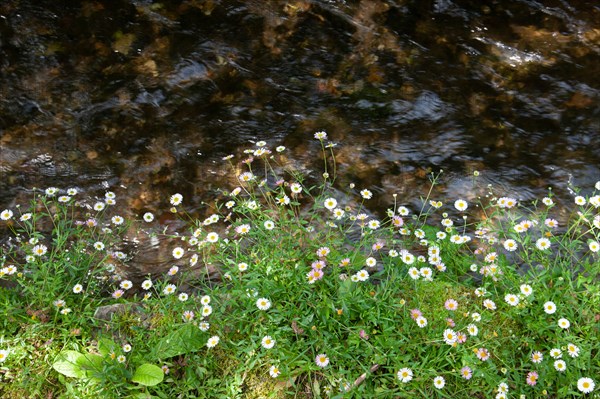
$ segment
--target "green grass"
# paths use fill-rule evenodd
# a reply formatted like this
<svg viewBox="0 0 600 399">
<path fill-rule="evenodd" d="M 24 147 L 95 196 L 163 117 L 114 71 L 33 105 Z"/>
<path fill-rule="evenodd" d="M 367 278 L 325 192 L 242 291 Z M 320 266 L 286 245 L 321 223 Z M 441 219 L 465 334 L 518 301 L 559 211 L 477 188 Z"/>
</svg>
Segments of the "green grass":
<svg viewBox="0 0 600 399">
<path fill-rule="evenodd" d="M 407 210 L 393 197 L 386 215 L 369 214 L 370 193 L 362 187 L 337 187 L 335 153 L 323 138 L 315 140 L 323 155 L 324 175 L 314 180 L 300 175 L 279 151 L 266 152 L 257 147 L 253 159 L 237 163 L 227 159 L 237 181 L 230 189 L 223 189 L 207 211 L 214 217 L 196 221 L 184 210 L 184 197 L 171 196 L 169 208 L 189 224 L 189 230 L 177 232 L 141 218 L 121 222 L 118 208 L 105 204 L 118 201 L 111 192 L 98 200 L 52 190 L 37 192 L 29 205 L 2 212 L 2 222 L 12 237 L 0 250 L 2 264 L 0 298 L 6 318 L 0 320 L 0 393 L 3 398 L 43 397 L 164 398 L 413 398 L 417 397 L 462 398 L 502 397 L 501 389 L 508 388 L 508 397 L 561 398 L 586 396 L 577 385 L 600 375 L 600 304 L 598 240 L 600 235 L 599 188 L 585 197 L 585 204 L 518 203 L 492 196 L 470 200 L 466 210 L 452 198 L 439 205 L 434 195 L 440 176 L 431 174 L 431 188 L 420 209 Z M 136 254 L 124 252 L 124 240 L 154 238 L 173 256 L 173 267 L 139 281 L 126 275 Z M 94 317 L 99 306 L 126 304 L 108 320 Z M 560 349 L 566 370 L 558 372 L 550 350 Z M 403 368 L 411 368 L 413 379 L 403 383 L 396 374 Z M 207 280 L 209 270 L 218 270 L 220 282 Z M 557 312 L 546 314 L 544 304 L 552 300 Z M 261 297 L 271 302 L 267 310 L 256 304 Z M 434 387 L 435 377 L 444 377 L 444 388 Z M 533 352 L 543 354 L 542 362 L 532 362 Z M 456 300 L 457 309 L 446 309 L 447 300 Z M 460 375 L 467 367 L 473 376 L 467 380 Z M 515 251 L 506 250 L 507 240 L 514 240 Z M 570 324 L 566 329 L 557 325 L 562 317 Z M 557 216 L 565 209 L 571 209 L 569 218 Z M 551 227 L 553 216 L 560 221 L 560 228 Z M 527 231 L 514 230 L 529 220 Z M 526 381 L 536 373 L 533 386 Z M 544 237 L 551 245 L 544 249 Z"/>
</svg>

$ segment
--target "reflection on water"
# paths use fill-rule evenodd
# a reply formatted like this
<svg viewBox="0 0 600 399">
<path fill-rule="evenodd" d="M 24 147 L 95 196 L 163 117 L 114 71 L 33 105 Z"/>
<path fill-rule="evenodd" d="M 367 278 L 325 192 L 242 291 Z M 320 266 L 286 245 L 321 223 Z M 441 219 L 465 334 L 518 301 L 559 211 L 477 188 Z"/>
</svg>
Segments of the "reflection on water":
<svg viewBox="0 0 600 399">
<path fill-rule="evenodd" d="M 600 177 L 600 28 L 600 7 L 589 1 L 506 1 L 483 5 L 478 1 L 242 1 L 193 0 L 156 2 L 122 0 L 110 7 L 101 1 L 6 1 L 0 5 L 0 127 L 2 136 L 0 206 L 13 206 L 30 187 L 76 186 L 93 195 L 106 182 L 112 187 L 126 187 L 127 204 L 136 212 L 164 208 L 168 194 L 178 191 L 198 203 L 229 178 L 221 166 L 221 158 L 253 140 L 267 140 L 270 145 L 284 144 L 306 169 L 318 168 L 310 141 L 312 131 L 325 130 L 339 145 L 342 181 L 367 185 L 379 193 L 397 192 L 408 205 L 426 191 L 427 171 L 445 169 L 443 189 L 448 199 L 470 193 L 470 172 L 480 169 L 484 180 L 522 199 L 530 199 L 554 185 L 563 196 L 571 175 L 576 185 L 591 187 Z"/>
</svg>

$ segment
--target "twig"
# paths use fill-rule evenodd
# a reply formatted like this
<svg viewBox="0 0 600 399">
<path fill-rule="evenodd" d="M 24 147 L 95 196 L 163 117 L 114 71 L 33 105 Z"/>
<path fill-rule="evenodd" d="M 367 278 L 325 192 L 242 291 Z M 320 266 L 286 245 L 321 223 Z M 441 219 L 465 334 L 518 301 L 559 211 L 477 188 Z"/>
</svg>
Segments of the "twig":
<svg viewBox="0 0 600 399">
<path fill-rule="evenodd" d="M 356 379 L 352 385 L 351 389 L 353 389 L 360 385 L 366 378 L 367 377 L 367 373 L 366 372 Z M 379 364 L 374 364 L 370 369 L 370 373 L 372 373 L 376 371 L 380 366 Z"/>
</svg>

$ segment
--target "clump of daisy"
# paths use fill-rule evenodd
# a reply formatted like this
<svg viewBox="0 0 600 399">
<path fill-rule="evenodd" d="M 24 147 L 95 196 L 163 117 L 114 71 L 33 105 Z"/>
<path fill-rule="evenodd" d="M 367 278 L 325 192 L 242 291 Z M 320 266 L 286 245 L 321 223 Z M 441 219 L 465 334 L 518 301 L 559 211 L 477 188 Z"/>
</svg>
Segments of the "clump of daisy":
<svg viewBox="0 0 600 399">
<path fill-rule="evenodd" d="M 427 326 L 428 322 L 426 318 L 422 316 L 420 316 L 415 319 L 416 324 L 421 328 L 423 328 Z"/>
<path fill-rule="evenodd" d="M 413 379 L 413 371 L 409 368 L 404 367 L 406 368 L 401 368 L 397 373 L 397 377 L 401 382 L 406 383 Z"/>
<path fill-rule="evenodd" d="M 150 212 L 146 212 L 143 216 L 143 220 L 148 223 L 153 221 L 154 219 L 154 215 Z"/>
<path fill-rule="evenodd" d="M 587 377 L 581 377 L 577 382 L 577 386 L 578 390 L 584 393 L 589 393 L 593 391 L 595 387 L 595 383 L 594 382 L 591 378 Z"/>
<path fill-rule="evenodd" d="M 330 360 L 328 356 L 324 353 L 320 354 L 318 354 L 315 359 L 315 361 L 316 365 L 322 368 L 324 368 L 328 366 L 330 362 Z"/>
<path fill-rule="evenodd" d="M 455 201 L 454 206 L 458 211 L 464 211 L 468 208 L 468 204 L 465 200 L 461 199 L 459 199 Z"/>
<path fill-rule="evenodd" d="M 360 193 L 363 199 L 371 199 L 372 197 L 372 193 L 371 191 L 367 189 L 363 189 Z"/>
<path fill-rule="evenodd" d="M 538 373 L 534 371 L 532 371 L 528 373 L 526 379 L 526 383 L 531 386 L 535 386 L 537 383 L 538 377 Z"/>
<path fill-rule="evenodd" d="M 175 293 L 177 288 L 176 287 L 174 284 L 169 284 L 165 286 L 163 290 L 163 294 L 168 295 L 173 294 Z"/>
<path fill-rule="evenodd" d="M 271 306 L 271 302 L 269 299 L 265 298 L 260 298 L 256 301 L 256 305 L 258 309 L 263 310 L 268 310 Z"/>
<path fill-rule="evenodd" d="M 277 366 L 273 365 L 269 368 L 269 375 L 273 378 L 277 378 L 281 373 L 280 369 Z"/>
<path fill-rule="evenodd" d="M 333 211 L 337 206 L 337 200 L 334 198 L 327 198 L 326 200 L 325 198 L 324 205 L 326 209 Z"/>
<path fill-rule="evenodd" d="M 519 303 L 520 302 L 519 297 L 513 294 L 507 294 L 505 297 L 505 299 L 506 303 L 512 306 L 517 306 Z"/>
<path fill-rule="evenodd" d="M 484 348 L 477 348 L 479 349 L 474 349 L 474 351 L 479 360 L 483 361 L 487 361 L 489 359 L 490 355 L 488 349 Z"/>
<path fill-rule="evenodd" d="M 556 307 L 555 303 L 551 301 L 545 302 L 543 306 L 545 313 L 550 314 L 551 314 L 555 313 L 557 308 Z"/>
<path fill-rule="evenodd" d="M 535 245 L 538 249 L 543 251 L 548 249 L 551 247 L 551 243 L 549 239 L 545 238 L 541 238 L 537 240 Z"/>
<path fill-rule="evenodd" d="M 261 345 L 266 349 L 270 349 L 274 347 L 276 341 L 270 336 L 266 335 L 268 336 L 263 337 L 261 341 Z"/>
<path fill-rule="evenodd" d="M 543 360 L 543 354 L 539 351 L 534 351 L 531 356 L 531 361 L 534 363 L 541 363 Z"/>
<path fill-rule="evenodd" d="M 314 134 L 314 138 L 318 140 L 322 141 L 327 139 L 327 133 L 324 131 L 319 131 Z"/>
<path fill-rule="evenodd" d="M 177 193 L 177 194 L 172 195 L 170 198 L 170 204 L 174 206 L 177 206 L 181 204 L 183 199 L 183 197 L 182 195 Z"/>
<path fill-rule="evenodd" d="M 579 348 L 579 347 L 571 343 L 570 342 L 567 346 L 567 352 L 570 357 L 575 358 L 579 356 L 580 349 Z"/>
<path fill-rule="evenodd" d="M 213 336 L 209 338 L 206 344 L 207 347 L 209 348 L 213 348 L 219 343 L 220 339 L 218 336 Z"/>
<path fill-rule="evenodd" d="M 466 366 L 460 370 L 460 374 L 462 378 L 466 380 L 470 380 L 472 377 L 472 370 L 470 367 Z"/>
<path fill-rule="evenodd" d="M 570 327 L 570 323 L 568 319 L 564 318 L 560 318 L 558 321 L 558 326 L 563 329 L 567 329 Z"/>
<path fill-rule="evenodd" d="M 444 306 L 446 310 L 452 311 L 456 311 L 458 308 L 458 302 L 455 300 L 451 298 L 446 300 Z"/>
<path fill-rule="evenodd" d="M 182 258 L 185 253 L 184 249 L 180 247 L 177 247 L 173 249 L 172 254 L 173 258 L 178 259 Z"/>
</svg>

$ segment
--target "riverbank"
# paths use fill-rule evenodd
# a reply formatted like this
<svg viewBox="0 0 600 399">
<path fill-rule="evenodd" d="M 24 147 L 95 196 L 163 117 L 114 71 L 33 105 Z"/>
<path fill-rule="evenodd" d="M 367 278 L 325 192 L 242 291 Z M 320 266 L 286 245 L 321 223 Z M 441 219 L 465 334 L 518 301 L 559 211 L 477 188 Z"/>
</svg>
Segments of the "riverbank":
<svg viewBox="0 0 600 399">
<path fill-rule="evenodd" d="M 600 315 L 599 263 L 600 219 L 600 182 L 569 204 L 555 203 L 551 193 L 532 202 L 521 202 L 485 186 L 486 194 L 475 199 L 423 197 L 419 208 L 408 209 L 391 196 L 386 216 L 369 213 L 369 203 L 379 195 L 367 187 L 337 184 L 335 150 L 321 131 L 313 138 L 322 152 L 324 169 L 321 176 L 302 176 L 286 160 L 284 147 L 269 148 L 260 142 L 246 152 L 246 159 L 225 158 L 235 185 L 218 190 L 214 201 L 206 204 L 208 217 L 200 221 L 185 212 L 186 197 L 174 192 L 168 199 L 168 211 L 188 226 L 184 233 L 156 223 L 156 215 L 147 212 L 135 220 L 124 220 L 117 196 L 110 190 L 97 199 L 83 198 L 74 190 L 51 188 L 35 192 L 31 203 L 1 212 L 2 223 L 14 233 L 2 246 L 0 299 L 7 317 L 1 321 L 0 350 L 1 397 L 207 398 L 362 397 L 533 397 L 566 398 L 594 392 L 600 374 L 598 330 Z M 154 247 L 169 255 L 163 272 L 140 276 L 131 265 L 136 253 Z M 430 194 L 444 176 L 430 174 Z M 561 208 L 571 212 L 562 226 L 556 216 Z"/>
</svg>

